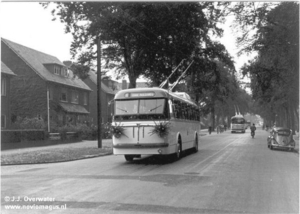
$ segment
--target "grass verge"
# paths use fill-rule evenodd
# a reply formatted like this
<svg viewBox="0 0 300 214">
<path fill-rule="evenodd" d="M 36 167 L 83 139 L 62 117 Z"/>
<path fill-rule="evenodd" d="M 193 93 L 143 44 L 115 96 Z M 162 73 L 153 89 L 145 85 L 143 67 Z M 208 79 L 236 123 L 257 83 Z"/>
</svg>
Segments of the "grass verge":
<svg viewBox="0 0 300 214">
<path fill-rule="evenodd" d="M 112 154 L 112 148 L 100 148 L 86 147 L 84 148 L 60 148 L 44 150 L 40 150 L 27 152 L 23 152 L 11 154 L 1 154 L 1 165 L 11 165 L 28 164 L 51 163 L 69 161 L 95 157 Z"/>
</svg>

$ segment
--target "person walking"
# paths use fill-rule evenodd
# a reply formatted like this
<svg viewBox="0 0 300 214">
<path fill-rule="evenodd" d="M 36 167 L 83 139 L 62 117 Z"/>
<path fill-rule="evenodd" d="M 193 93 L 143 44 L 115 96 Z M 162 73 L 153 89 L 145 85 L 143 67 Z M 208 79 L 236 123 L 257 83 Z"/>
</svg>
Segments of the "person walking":
<svg viewBox="0 0 300 214">
<path fill-rule="evenodd" d="M 254 138 L 255 133 L 256 129 L 254 122 L 253 125 L 250 127 L 251 133 L 252 138 Z"/>
</svg>

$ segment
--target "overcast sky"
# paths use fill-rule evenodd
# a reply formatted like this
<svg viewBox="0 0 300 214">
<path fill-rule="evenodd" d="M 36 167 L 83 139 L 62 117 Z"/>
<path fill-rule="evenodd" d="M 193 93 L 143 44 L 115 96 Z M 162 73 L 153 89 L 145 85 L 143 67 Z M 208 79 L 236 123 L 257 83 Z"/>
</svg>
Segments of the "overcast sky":
<svg viewBox="0 0 300 214">
<path fill-rule="evenodd" d="M 0 29 L 1 37 L 31 48 L 57 57 L 60 61 L 71 60 L 70 49 L 72 38 L 71 34 L 65 34 L 64 30 L 64 26 L 59 20 L 53 21 L 52 20 L 51 8 L 45 9 L 37 2 L 1 2 L 0 11 Z M 248 57 L 244 56 L 237 58 L 237 50 L 235 46 L 235 38 L 230 28 L 226 27 L 225 29 L 224 36 L 219 42 L 223 43 L 236 62 L 235 64 L 237 71 L 248 59 Z"/>
</svg>

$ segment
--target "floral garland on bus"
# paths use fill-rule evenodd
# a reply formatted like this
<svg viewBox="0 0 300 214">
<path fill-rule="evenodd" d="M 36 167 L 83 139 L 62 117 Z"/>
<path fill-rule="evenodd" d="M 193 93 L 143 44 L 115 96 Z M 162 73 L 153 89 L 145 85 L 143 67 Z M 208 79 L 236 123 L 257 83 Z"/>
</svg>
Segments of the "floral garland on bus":
<svg viewBox="0 0 300 214">
<path fill-rule="evenodd" d="M 161 122 L 157 123 L 154 121 L 155 124 L 153 130 L 148 134 L 154 135 L 152 134 L 157 134 L 158 136 L 162 138 L 166 136 L 167 135 L 168 135 L 170 128 L 171 125 L 170 122 Z"/>
<path fill-rule="evenodd" d="M 111 126 L 111 133 L 114 137 L 119 138 L 123 135 L 126 136 L 124 133 L 124 129 L 125 130 L 120 124 L 122 123 L 117 124 L 116 122 L 115 125 L 116 126 Z"/>
</svg>

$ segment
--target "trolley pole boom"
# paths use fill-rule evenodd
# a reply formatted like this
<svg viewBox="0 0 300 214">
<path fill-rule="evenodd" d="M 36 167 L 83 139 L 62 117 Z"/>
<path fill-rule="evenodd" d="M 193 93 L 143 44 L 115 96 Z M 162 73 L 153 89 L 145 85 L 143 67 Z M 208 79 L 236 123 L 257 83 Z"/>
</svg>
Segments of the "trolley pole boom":
<svg viewBox="0 0 300 214">
<path fill-rule="evenodd" d="M 162 82 L 159 86 L 159 88 L 163 88 L 164 87 L 167 82 L 168 84 L 168 82 L 170 78 L 175 72 L 183 62 L 184 61 L 186 60 L 184 58 L 172 72 L 165 81 Z"/>
<path fill-rule="evenodd" d="M 194 60 L 189 64 L 189 66 L 187 68 L 182 74 L 176 81 L 171 88 L 170 90 L 171 92 L 173 88 L 178 84 L 180 80 L 185 74 L 192 64 L 193 64 Z"/>
</svg>

